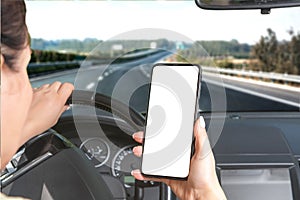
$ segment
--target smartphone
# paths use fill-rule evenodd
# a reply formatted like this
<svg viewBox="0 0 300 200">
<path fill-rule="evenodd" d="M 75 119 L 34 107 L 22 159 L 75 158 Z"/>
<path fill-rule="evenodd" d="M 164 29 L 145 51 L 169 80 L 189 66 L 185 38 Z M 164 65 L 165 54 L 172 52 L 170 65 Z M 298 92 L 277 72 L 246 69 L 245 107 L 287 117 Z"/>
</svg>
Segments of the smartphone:
<svg viewBox="0 0 300 200">
<path fill-rule="evenodd" d="M 144 176 L 157 177 L 164 177 L 180 179 L 186 179 L 188 176 L 192 149 L 193 135 L 193 128 L 198 109 L 198 99 L 200 91 L 201 71 L 200 66 L 194 64 L 176 63 L 159 63 L 153 66 L 149 92 L 149 97 L 146 118 L 146 124 L 144 132 L 144 137 L 142 158 L 141 165 L 141 172 Z"/>
</svg>

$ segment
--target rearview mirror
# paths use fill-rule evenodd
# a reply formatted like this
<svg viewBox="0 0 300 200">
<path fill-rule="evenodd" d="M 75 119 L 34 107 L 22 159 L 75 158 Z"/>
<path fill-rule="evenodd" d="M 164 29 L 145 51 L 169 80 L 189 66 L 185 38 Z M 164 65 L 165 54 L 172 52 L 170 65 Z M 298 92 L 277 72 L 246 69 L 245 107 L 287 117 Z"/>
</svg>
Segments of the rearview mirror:
<svg viewBox="0 0 300 200">
<path fill-rule="evenodd" d="M 262 10 L 262 14 L 269 14 L 271 8 L 292 7 L 296 6 L 300 6 L 300 0 L 195 0 L 196 4 L 201 8 L 205 9 L 222 10 L 226 10 L 253 9 L 260 9 Z"/>
</svg>

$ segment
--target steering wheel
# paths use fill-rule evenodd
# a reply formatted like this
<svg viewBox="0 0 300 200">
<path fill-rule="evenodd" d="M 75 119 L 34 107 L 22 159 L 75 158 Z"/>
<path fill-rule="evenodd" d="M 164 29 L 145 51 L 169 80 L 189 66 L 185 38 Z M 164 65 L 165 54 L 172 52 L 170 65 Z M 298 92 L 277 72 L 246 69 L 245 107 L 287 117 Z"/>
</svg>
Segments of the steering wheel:
<svg viewBox="0 0 300 200">
<path fill-rule="evenodd" d="M 86 91 L 74 90 L 72 95 L 65 104 L 79 105 L 90 106 L 112 113 L 118 117 L 124 120 L 134 132 L 143 130 L 144 125 L 145 121 L 145 117 L 133 109 L 129 106 L 119 101 L 105 95 L 98 93 L 94 94 L 93 92 Z M 166 184 L 158 183 L 155 184 L 151 182 L 150 184 L 143 181 L 135 180 L 135 193 L 134 199 L 143 199 L 143 188 L 146 187 L 158 185 L 160 187 L 159 194 L 159 199 L 163 200 L 167 198 L 169 190 Z M 67 116 L 65 120 L 70 120 Z M 112 105 L 115 107 L 112 109 Z"/>
<path fill-rule="evenodd" d="M 111 105 L 114 105 L 113 113 L 125 121 L 130 126 L 135 130 L 133 131 L 140 131 L 140 127 L 144 127 L 145 120 L 144 116 L 137 112 L 133 109 L 121 102 L 110 97 L 98 93 L 94 94 L 93 92 L 85 91 L 75 90 L 67 101 L 66 104 L 72 104 L 83 105 L 94 106 L 99 109 L 112 113 L 112 109 Z M 126 113 L 129 111 L 130 116 L 126 115 Z"/>
<path fill-rule="evenodd" d="M 134 133 L 135 132 L 143 130 L 144 125 L 145 121 L 145 117 L 133 109 L 129 106 L 117 100 L 105 95 L 99 93 L 95 93 L 88 91 L 75 90 L 70 97 L 66 103 L 70 105 L 78 105 L 91 106 L 96 108 L 102 110 L 112 113 L 127 123 Z M 159 185 L 160 189 L 160 199 L 165 199 L 168 188 L 165 184 L 157 183 L 155 184 L 151 182 L 151 184 L 147 183 L 143 181 L 135 180 L 135 188 L 134 199 L 143 199 L 144 194 L 143 193 L 143 188 L 151 186 Z M 65 120 L 70 120 L 67 116 Z"/>
<path fill-rule="evenodd" d="M 78 182 L 85 182 L 85 186 L 88 191 L 87 196 L 93 197 L 90 199 L 113 199 L 112 194 L 101 177 L 94 174 L 99 174 L 94 167 L 86 158 L 84 154 L 61 135 L 56 133 L 54 130 L 50 129 L 49 130 L 27 142 L 24 146 L 25 151 L 23 155 L 27 161 L 18 166 L 15 174 L 20 174 L 23 176 L 17 176 L 4 184 L 3 191 L 4 193 L 12 195 L 21 195 L 27 192 L 31 188 L 24 187 L 24 183 L 32 180 L 32 177 L 37 178 L 41 173 L 45 173 L 45 168 L 48 173 L 61 171 L 63 177 L 70 172 L 70 164 L 77 174 L 80 172 L 81 180 Z M 114 105 L 113 113 L 122 119 L 135 131 L 140 131 L 141 127 L 143 127 L 145 120 L 143 116 L 123 103 L 104 95 L 87 91 L 81 91 L 75 90 L 66 103 L 66 104 L 92 106 L 105 111 L 112 113 L 112 109 L 111 105 Z M 142 182 L 137 181 L 136 188 L 135 199 L 142 199 L 142 188 L 145 184 Z M 160 188 L 160 197 L 164 199 L 166 188 L 161 183 Z M 41 162 L 37 164 L 36 160 L 46 153 L 52 158 L 46 158 Z M 11 183 L 15 186 L 20 185 L 21 191 L 15 192 L 19 189 L 11 190 L 5 188 L 11 188 Z M 63 163 L 58 168 L 57 160 Z M 76 188 L 78 189 L 84 186 L 80 183 Z M 65 166 L 66 158 L 69 165 Z M 60 197 L 66 198 L 63 193 Z M 123 114 L 129 112 L 130 116 Z M 85 200 L 90 198 L 84 197 Z M 83 173 L 85 177 L 81 177 Z M 34 190 L 33 193 L 38 192 Z M 80 197 L 78 195 L 75 199 Z"/>
</svg>

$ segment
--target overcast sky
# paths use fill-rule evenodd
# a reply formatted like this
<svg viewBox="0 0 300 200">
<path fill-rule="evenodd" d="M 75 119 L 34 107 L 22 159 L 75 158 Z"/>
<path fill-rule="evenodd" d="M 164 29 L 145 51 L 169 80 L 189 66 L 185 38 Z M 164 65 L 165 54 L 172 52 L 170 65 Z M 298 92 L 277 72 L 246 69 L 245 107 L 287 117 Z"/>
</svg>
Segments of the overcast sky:
<svg viewBox="0 0 300 200">
<path fill-rule="evenodd" d="M 142 28 L 162 28 L 177 32 L 184 35 L 192 40 L 226 40 L 237 39 L 238 41 L 252 44 L 259 40 L 261 35 L 266 35 L 266 29 L 271 28 L 276 32 L 279 39 L 289 39 L 287 32 L 292 26 L 296 31 L 300 31 L 300 8 L 276 9 L 272 10 L 271 15 L 261 15 L 259 10 L 243 11 L 206 11 L 198 8 L 193 1 L 124 1 L 99 1 L 95 2 L 87 1 L 56 2 L 46 1 L 27 1 L 27 24 L 32 38 L 41 38 L 49 40 L 62 39 L 75 39 L 94 38 L 106 40 L 124 32 Z"/>
</svg>

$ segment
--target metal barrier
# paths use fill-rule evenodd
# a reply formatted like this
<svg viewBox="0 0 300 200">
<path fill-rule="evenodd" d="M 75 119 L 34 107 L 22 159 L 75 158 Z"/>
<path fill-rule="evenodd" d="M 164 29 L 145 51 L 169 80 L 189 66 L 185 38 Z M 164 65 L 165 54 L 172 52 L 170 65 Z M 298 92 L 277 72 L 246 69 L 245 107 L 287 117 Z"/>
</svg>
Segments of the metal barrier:
<svg viewBox="0 0 300 200">
<path fill-rule="evenodd" d="M 35 69 L 33 68 L 45 67 L 60 66 L 64 66 L 75 65 L 77 65 L 75 64 L 80 65 L 82 61 L 61 61 L 59 62 L 54 62 L 38 63 L 29 63 L 28 68 Z"/>
<path fill-rule="evenodd" d="M 271 72 L 254 71 L 250 71 L 234 69 L 228 69 L 212 67 L 202 66 L 203 71 L 207 72 L 216 73 L 227 75 L 237 76 L 253 78 L 261 79 L 265 80 L 269 80 L 275 82 L 281 82 L 286 84 L 289 83 L 296 84 L 300 84 L 300 76 L 296 75 L 283 74 Z"/>
</svg>

